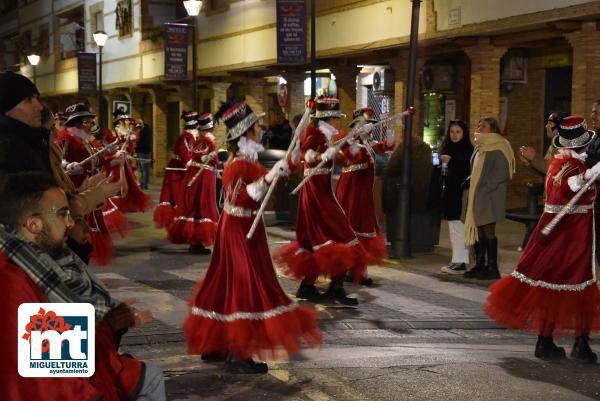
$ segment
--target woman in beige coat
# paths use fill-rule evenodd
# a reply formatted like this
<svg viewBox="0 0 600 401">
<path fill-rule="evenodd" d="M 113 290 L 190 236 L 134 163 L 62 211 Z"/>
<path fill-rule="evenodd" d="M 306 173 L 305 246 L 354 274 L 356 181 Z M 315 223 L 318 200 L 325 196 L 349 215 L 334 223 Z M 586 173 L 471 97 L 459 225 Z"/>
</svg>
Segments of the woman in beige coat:
<svg viewBox="0 0 600 401">
<path fill-rule="evenodd" d="M 515 159 L 511 145 L 505 138 L 501 136 L 497 121 L 490 117 L 484 117 L 479 122 L 477 131 L 474 135 L 475 150 L 471 159 L 471 175 L 469 179 L 469 188 L 463 192 L 463 202 L 466 201 L 466 205 L 463 209 L 465 213 L 465 245 L 474 245 L 476 260 L 476 265 L 470 270 L 464 273 L 465 277 L 490 280 L 500 278 L 497 261 L 498 243 L 495 233 L 495 225 L 504 220 L 506 205 L 506 198 L 507 182 L 514 172 L 515 168 Z"/>
</svg>

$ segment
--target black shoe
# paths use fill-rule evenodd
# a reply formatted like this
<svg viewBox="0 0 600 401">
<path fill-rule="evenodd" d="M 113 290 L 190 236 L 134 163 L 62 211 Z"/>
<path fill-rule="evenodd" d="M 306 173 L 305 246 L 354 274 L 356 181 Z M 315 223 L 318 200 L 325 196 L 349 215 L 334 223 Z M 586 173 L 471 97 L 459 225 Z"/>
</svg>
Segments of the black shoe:
<svg viewBox="0 0 600 401">
<path fill-rule="evenodd" d="M 465 273 L 466 271 L 466 264 L 464 263 L 450 263 L 450 264 L 441 268 L 441 272 L 451 275 L 461 275 Z"/>
<path fill-rule="evenodd" d="M 206 255 L 210 255 L 211 253 L 210 249 L 205 248 L 202 244 L 198 245 L 190 245 L 189 248 L 189 253 L 196 254 Z"/>
<path fill-rule="evenodd" d="M 226 360 L 226 357 L 222 356 L 220 353 L 216 352 L 212 352 L 210 353 L 202 354 L 201 356 L 201 360 L 207 362 L 222 362 Z"/>
<path fill-rule="evenodd" d="M 593 352 L 589 346 L 589 337 L 590 336 L 586 335 L 576 337 L 571 354 L 571 357 L 580 361 L 588 363 L 597 363 L 597 355 Z"/>
<path fill-rule="evenodd" d="M 550 337 L 538 336 L 538 340 L 536 344 L 534 356 L 538 358 L 546 360 L 553 360 L 562 359 L 566 357 L 566 353 L 564 348 L 555 345 L 551 336 Z"/>
<path fill-rule="evenodd" d="M 498 242 L 496 237 L 486 240 L 487 257 L 488 263 L 475 277 L 482 280 L 495 280 L 500 278 L 501 276 L 499 272 L 497 264 Z"/>
<path fill-rule="evenodd" d="M 485 267 L 485 255 L 487 246 L 487 242 L 485 238 L 482 238 L 474 244 L 475 257 L 476 263 L 474 267 L 463 274 L 464 277 L 469 278 L 475 278 Z"/>
<path fill-rule="evenodd" d="M 255 374 L 264 374 L 268 372 L 268 367 L 266 363 L 260 362 L 256 362 L 251 359 L 241 361 L 230 358 L 228 358 L 226 362 L 226 371 L 232 373 Z"/>
<path fill-rule="evenodd" d="M 343 286 L 343 279 L 337 280 L 332 280 L 329 288 L 326 294 L 330 299 L 334 300 L 343 305 L 350 306 L 357 306 L 359 302 L 357 299 L 348 297 Z"/>
<path fill-rule="evenodd" d="M 358 284 L 361 285 L 365 286 L 369 286 L 373 285 L 373 280 L 370 278 L 365 276 L 361 278 Z M 345 277 L 345 282 L 349 283 L 353 283 L 354 282 L 353 279 L 352 274 L 348 272 Z"/>
<path fill-rule="evenodd" d="M 327 301 L 327 297 L 319 292 L 315 285 L 309 285 L 301 283 L 297 291 L 296 296 L 298 298 L 305 299 L 311 302 L 316 303 L 321 303 Z"/>
</svg>

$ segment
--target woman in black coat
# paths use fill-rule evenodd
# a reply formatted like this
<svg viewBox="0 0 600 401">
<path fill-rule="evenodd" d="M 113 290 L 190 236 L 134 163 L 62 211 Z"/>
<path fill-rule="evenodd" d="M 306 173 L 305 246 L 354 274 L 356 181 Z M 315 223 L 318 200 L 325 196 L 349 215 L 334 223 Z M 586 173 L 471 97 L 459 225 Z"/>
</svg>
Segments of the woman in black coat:
<svg viewBox="0 0 600 401">
<path fill-rule="evenodd" d="M 462 198 L 462 185 L 470 173 L 470 159 L 474 148 L 471 142 L 466 123 L 461 120 L 452 120 L 449 124 L 443 144 L 440 158 L 442 162 L 441 176 L 442 190 L 441 206 L 443 217 L 448 221 L 450 242 L 452 247 L 452 258 L 450 264 L 441 268 L 442 272 L 450 274 L 463 274 L 469 262 L 469 251 L 464 239 L 464 224 L 461 220 Z"/>
</svg>

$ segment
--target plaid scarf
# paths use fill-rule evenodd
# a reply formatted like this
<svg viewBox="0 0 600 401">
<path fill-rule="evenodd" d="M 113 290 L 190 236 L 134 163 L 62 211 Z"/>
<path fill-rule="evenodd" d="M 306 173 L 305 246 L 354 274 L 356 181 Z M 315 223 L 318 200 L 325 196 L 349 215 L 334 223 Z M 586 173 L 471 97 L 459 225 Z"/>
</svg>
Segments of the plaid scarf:
<svg viewBox="0 0 600 401">
<path fill-rule="evenodd" d="M 13 228 L 0 224 L 0 251 L 5 255 L 15 264 L 22 269 L 33 282 L 40 287 L 47 297 L 49 302 L 58 303 L 90 303 L 94 306 L 97 321 L 103 320 L 104 316 L 115 304 L 107 290 L 88 270 L 84 262 L 67 249 L 59 258 L 54 259 L 33 243 L 27 240 Z"/>
</svg>

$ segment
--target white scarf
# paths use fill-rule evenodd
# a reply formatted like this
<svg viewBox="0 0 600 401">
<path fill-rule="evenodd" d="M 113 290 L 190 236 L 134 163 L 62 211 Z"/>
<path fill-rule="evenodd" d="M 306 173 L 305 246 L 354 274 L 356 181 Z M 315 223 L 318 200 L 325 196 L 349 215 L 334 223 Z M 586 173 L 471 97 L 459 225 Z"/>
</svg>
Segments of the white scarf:
<svg viewBox="0 0 600 401">
<path fill-rule="evenodd" d="M 255 162 L 258 158 L 258 152 L 263 151 L 264 149 L 263 145 L 245 137 L 246 136 L 242 136 L 238 142 L 238 155 L 251 160 Z"/>
<path fill-rule="evenodd" d="M 319 120 L 318 125 L 319 130 L 324 134 L 328 142 L 330 140 L 332 136 L 336 135 L 339 131 L 334 127 L 322 120 Z"/>
<path fill-rule="evenodd" d="M 586 152 L 580 153 L 578 153 L 570 149 L 559 149 L 557 154 L 556 157 L 560 159 L 567 157 L 576 158 L 574 159 L 580 160 L 580 161 L 585 163 L 587 156 L 588 156 Z"/>
</svg>

